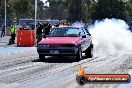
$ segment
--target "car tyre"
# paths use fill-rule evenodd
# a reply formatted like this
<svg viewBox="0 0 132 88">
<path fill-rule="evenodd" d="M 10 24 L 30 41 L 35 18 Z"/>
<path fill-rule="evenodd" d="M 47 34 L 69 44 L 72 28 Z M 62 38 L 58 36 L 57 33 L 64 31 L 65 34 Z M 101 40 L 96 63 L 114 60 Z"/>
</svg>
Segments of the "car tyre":
<svg viewBox="0 0 132 88">
<path fill-rule="evenodd" d="M 76 55 L 76 60 L 79 61 L 83 59 L 82 55 L 82 51 L 80 47 L 79 46 L 78 51 Z"/>
<path fill-rule="evenodd" d="M 88 58 L 92 58 L 93 54 L 93 44 L 90 44 L 90 45 L 86 51 L 85 52 L 86 57 Z"/>
<path fill-rule="evenodd" d="M 43 54 L 39 54 L 39 58 L 41 61 L 45 61 L 45 56 Z"/>
</svg>

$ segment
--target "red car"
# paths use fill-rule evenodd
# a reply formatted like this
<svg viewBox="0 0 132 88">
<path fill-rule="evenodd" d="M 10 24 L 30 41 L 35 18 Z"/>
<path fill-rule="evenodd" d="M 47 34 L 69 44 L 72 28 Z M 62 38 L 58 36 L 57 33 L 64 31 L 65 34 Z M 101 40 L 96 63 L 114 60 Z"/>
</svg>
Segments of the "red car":
<svg viewBox="0 0 132 88">
<path fill-rule="evenodd" d="M 45 59 L 45 56 L 73 56 L 78 60 L 82 60 L 82 52 L 84 52 L 85 53 L 87 58 L 91 58 L 92 57 L 92 53 L 93 47 L 91 36 L 87 29 L 86 29 L 83 27 L 78 27 L 68 26 L 66 27 L 61 27 L 53 28 L 47 38 L 44 39 L 39 42 L 37 49 L 38 55 L 39 53 L 39 58 L 43 60 Z"/>
</svg>

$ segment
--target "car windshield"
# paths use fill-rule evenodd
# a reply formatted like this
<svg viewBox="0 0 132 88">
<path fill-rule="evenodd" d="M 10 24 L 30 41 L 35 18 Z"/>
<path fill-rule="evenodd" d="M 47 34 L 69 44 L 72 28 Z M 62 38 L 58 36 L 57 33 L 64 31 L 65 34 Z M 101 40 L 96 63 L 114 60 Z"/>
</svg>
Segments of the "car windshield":
<svg viewBox="0 0 132 88">
<path fill-rule="evenodd" d="M 49 35 L 49 37 L 75 37 L 79 36 L 80 31 L 79 30 L 78 28 L 53 28 Z"/>
</svg>

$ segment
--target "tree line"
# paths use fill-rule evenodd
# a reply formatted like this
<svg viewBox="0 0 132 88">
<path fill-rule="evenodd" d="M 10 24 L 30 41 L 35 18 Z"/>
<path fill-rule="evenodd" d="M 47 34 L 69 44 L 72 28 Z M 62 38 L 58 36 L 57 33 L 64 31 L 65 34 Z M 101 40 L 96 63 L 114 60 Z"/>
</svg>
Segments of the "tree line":
<svg viewBox="0 0 132 88">
<path fill-rule="evenodd" d="M 47 0 L 48 6 L 44 4 L 41 0 L 38 0 L 38 11 L 37 18 L 40 19 L 52 19 L 67 20 L 71 22 L 79 21 L 88 22 L 94 21 L 97 20 L 101 20 L 107 18 L 116 18 L 126 20 L 130 20 L 132 16 L 132 0 Z M 34 8 L 35 0 L 7 0 L 7 21 L 12 22 L 14 19 L 27 18 L 29 19 L 34 18 Z M 4 21 L 4 1 L 6 0 L 0 0 L 0 22 Z"/>
<path fill-rule="evenodd" d="M 132 15 L 132 0 L 48 0 L 50 8 L 49 6 L 49 17 L 50 15 L 52 19 L 53 18 L 59 19 L 58 18 L 62 19 L 66 19 L 70 21 L 71 22 L 80 21 L 87 22 L 91 21 L 100 20 L 107 18 L 115 18 L 125 20 L 131 19 Z"/>
<path fill-rule="evenodd" d="M 34 12 L 35 6 L 34 8 L 35 0 L 6 0 L 7 2 L 6 9 L 7 7 L 7 25 L 10 25 L 12 22 L 17 21 L 19 20 L 17 19 L 34 19 L 34 14 L 35 16 Z M 5 0 L 0 0 L 0 23 L 4 23 L 5 11 Z M 44 3 L 40 0 L 38 0 L 38 18 L 44 18 Z"/>
</svg>

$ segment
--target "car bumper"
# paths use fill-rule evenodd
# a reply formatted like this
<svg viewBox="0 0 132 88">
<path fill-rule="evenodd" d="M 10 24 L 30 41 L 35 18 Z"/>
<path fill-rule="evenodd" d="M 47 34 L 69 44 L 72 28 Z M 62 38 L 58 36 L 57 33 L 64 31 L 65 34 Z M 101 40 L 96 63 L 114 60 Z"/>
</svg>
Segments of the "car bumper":
<svg viewBox="0 0 132 88">
<path fill-rule="evenodd" d="M 78 48 L 72 47 L 64 47 L 50 48 L 46 48 L 38 47 L 37 50 L 38 54 L 42 54 L 46 56 L 57 56 L 61 55 L 68 56 L 73 56 L 77 54 L 78 50 Z M 53 51 L 57 51 L 57 53 L 51 52 Z"/>
</svg>

